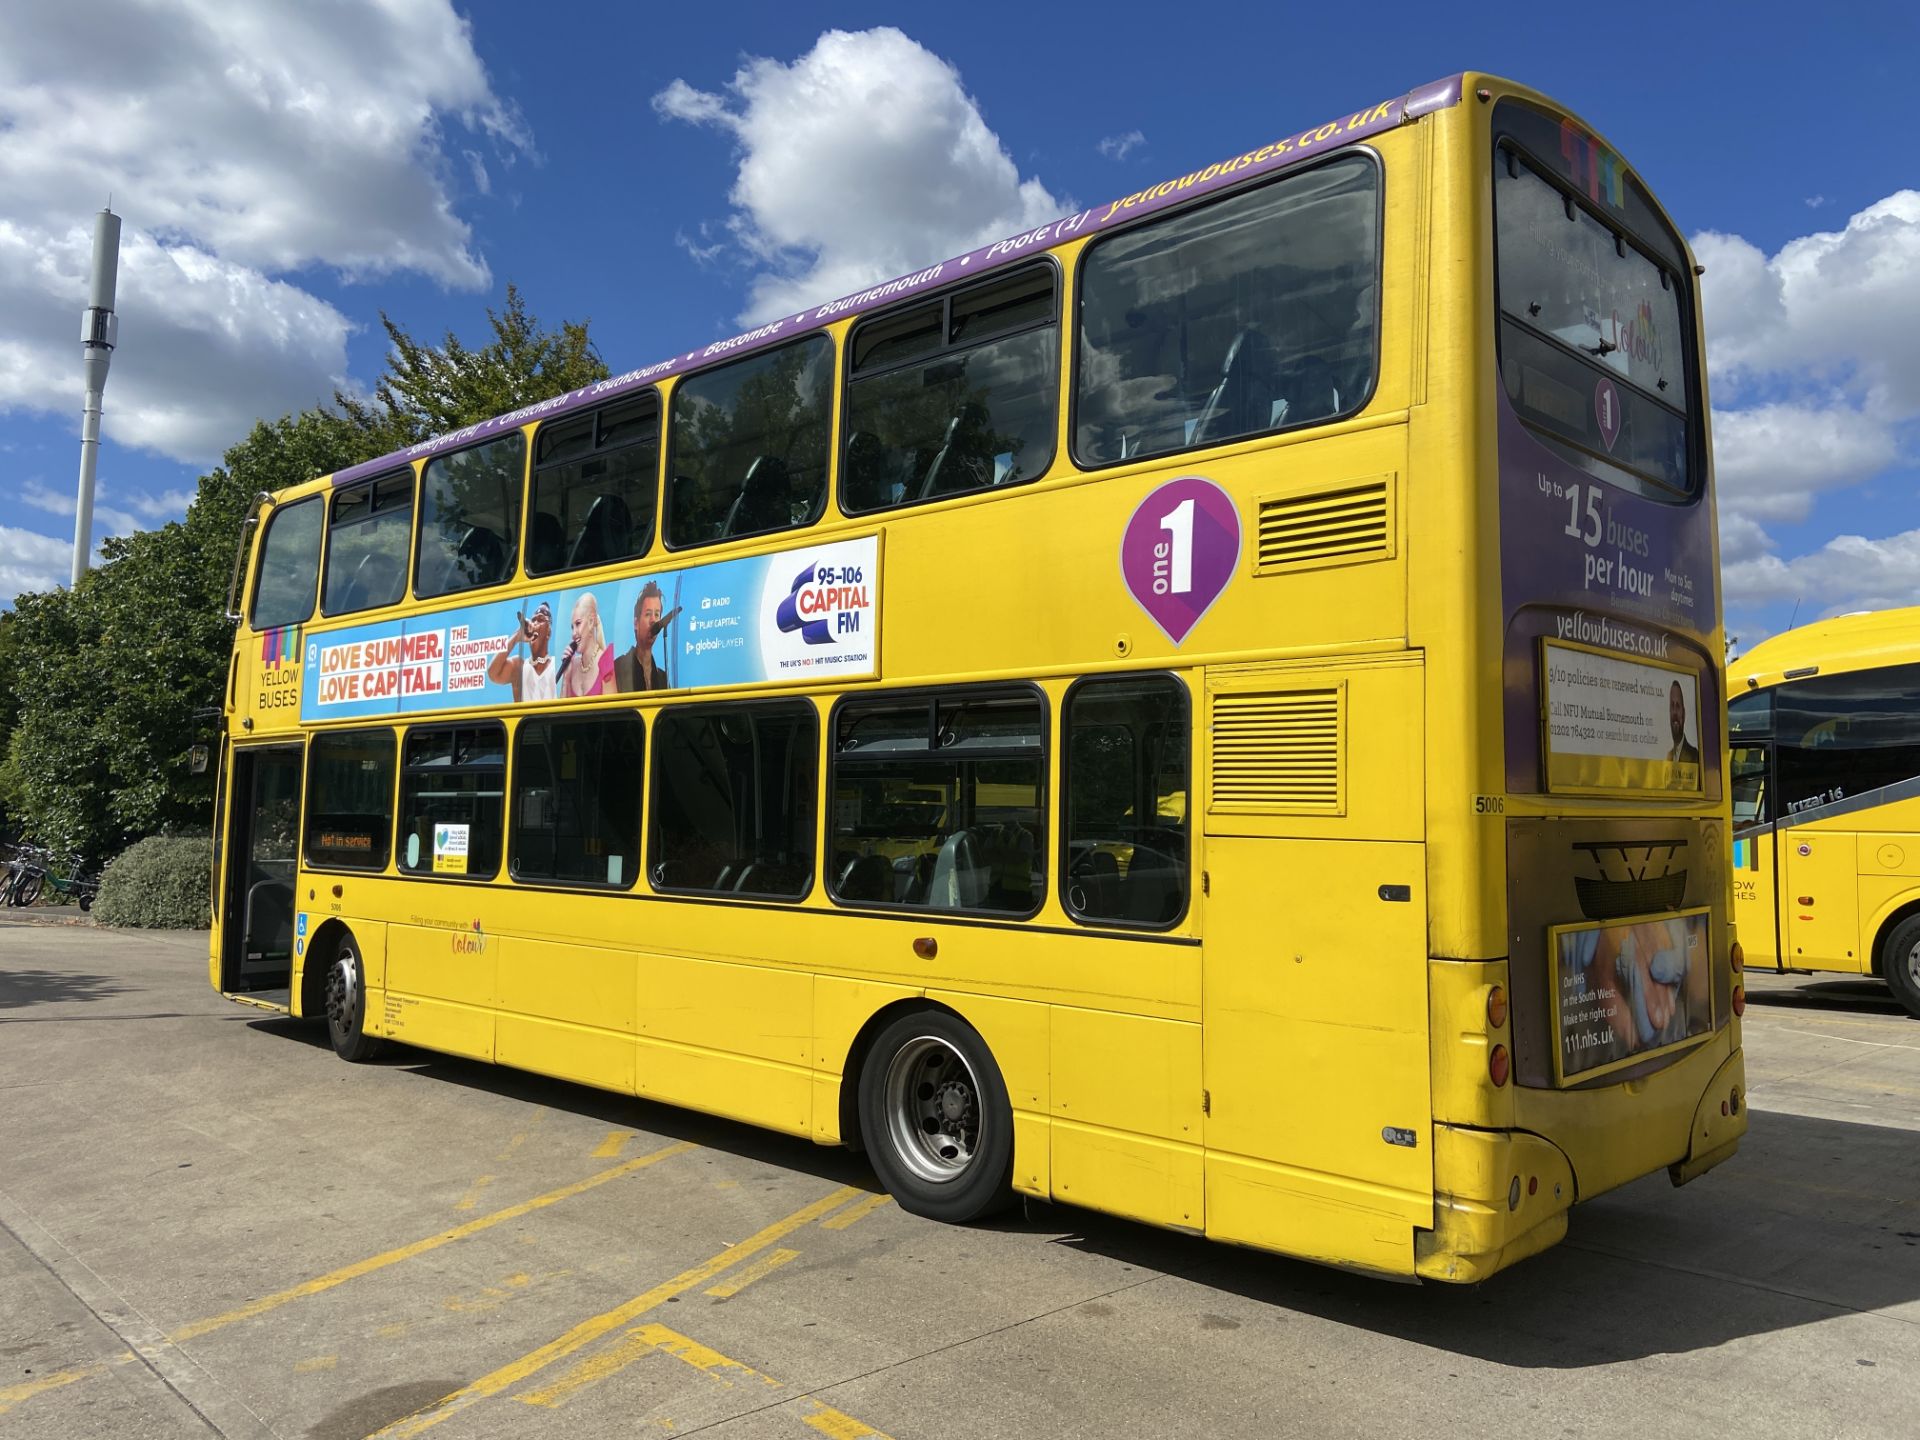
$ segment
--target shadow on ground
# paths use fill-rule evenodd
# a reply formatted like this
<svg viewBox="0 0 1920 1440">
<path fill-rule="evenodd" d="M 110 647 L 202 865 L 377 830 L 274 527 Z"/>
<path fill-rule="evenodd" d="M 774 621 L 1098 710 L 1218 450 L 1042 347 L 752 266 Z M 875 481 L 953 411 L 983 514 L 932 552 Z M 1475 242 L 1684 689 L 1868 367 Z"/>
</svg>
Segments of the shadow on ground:
<svg viewBox="0 0 1920 1440">
<path fill-rule="evenodd" d="M 20 970 L 0 968 L 0 1010 L 15 1009 L 54 1003 L 94 1001 L 125 993 L 133 988 L 116 976 L 35 969 Z"/>
<path fill-rule="evenodd" d="M 1741 1339 L 1920 1302 L 1920 1140 L 1914 1131 L 1755 1111 L 1752 1129 L 1736 1158 L 1676 1193 L 1661 1173 L 1575 1208 L 1567 1242 L 1476 1287 L 1400 1285 L 1056 1205 L 1030 1202 L 983 1227 L 1099 1255 L 1129 1267 L 1194 1285 L 1195 1325 L 1219 1325 L 1205 1291 L 1228 1293 L 1270 1308 L 1276 1320 L 1299 1314 L 1510 1367 L 1578 1370 L 1660 1355 L 1704 1351 Z M 419 1076 L 718 1150 L 840 1185 L 880 1188 L 863 1156 L 740 1124 L 515 1071 L 390 1044 L 377 1063 L 406 1067 Z M 254 1020 L 259 1030 L 323 1047 L 325 1030 L 285 1020 Z"/>
</svg>

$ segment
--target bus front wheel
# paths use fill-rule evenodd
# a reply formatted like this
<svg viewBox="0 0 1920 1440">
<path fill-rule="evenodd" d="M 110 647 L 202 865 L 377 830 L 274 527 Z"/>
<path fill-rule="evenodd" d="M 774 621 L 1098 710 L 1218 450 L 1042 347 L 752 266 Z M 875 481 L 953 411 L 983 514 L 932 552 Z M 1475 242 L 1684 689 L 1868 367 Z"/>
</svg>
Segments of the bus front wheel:
<svg viewBox="0 0 1920 1440">
<path fill-rule="evenodd" d="M 380 1050 L 380 1041 L 364 1033 L 366 997 L 364 969 L 352 934 L 345 934 L 338 941 L 326 972 L 323 985 L 323 1000 L 330 1041 L 337 1054 L 348 1061 L 357 1063 L 372 1059 Z"/>
<path fill-rule="evenodd" d="M 1899 1003 L 1915 1018 L 1920 1018 L 1920 915 L 1913 915 L 1904 920 L 1890 932 L 1884 945 L 1882 956 L 1883 976 Z"/>
<path fill-rule="evenodd" d="M 859 1100 L 861 1135 L 878 1178 L 904 1210 L 949 1223 L 965 1223 L 997 1209 L 1011 1198 L 1012 1118 L 1006 1086 L 986 1046 L 971 1028 L 948 1012 L 928 1010 L 897 1018 L 877 1036 L 861 1075 Z"/>
</svg>

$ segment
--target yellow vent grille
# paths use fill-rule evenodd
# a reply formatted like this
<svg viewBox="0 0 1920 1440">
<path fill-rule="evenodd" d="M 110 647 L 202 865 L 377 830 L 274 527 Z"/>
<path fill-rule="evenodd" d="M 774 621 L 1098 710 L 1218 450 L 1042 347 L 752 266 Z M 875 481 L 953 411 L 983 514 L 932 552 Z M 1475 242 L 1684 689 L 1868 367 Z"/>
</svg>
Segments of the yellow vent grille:
<svg viewBox="0 0 1920 1440">
<path fill-rule="evenodd" d="M 1262 496 L 1258 500 L 1258 543 L 1256 574 L 1268 574 L 1390 558 L 1395 554 L 1392 475 L 1312 493 Z"/>
<path fill-rule="evenodd" d="M 1216 695 L 1213 699 L 1211 809 L 1237 813 L 1329 815 L 1344 814 L 1343 771 L 1345 686 L 1336 685 L 1296 691 Z"/>
</svg>

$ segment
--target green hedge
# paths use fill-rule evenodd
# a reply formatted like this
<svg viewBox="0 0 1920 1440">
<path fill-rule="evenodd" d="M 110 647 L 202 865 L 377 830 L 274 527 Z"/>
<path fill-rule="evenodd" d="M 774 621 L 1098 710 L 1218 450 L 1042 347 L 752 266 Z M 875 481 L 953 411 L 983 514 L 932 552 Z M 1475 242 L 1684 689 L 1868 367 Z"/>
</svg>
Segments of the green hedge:
<svg viewBox="0 0 1920 1440">
<path fill-rule="evenodd" d="M 161 837 L 139 841 L 107 864 L 92 912 L 98 923 L 113 926 L 178 929 L 207 928 L 211 923 L 209 899 L 211 842 L 207 837 Z"/>
</svg>

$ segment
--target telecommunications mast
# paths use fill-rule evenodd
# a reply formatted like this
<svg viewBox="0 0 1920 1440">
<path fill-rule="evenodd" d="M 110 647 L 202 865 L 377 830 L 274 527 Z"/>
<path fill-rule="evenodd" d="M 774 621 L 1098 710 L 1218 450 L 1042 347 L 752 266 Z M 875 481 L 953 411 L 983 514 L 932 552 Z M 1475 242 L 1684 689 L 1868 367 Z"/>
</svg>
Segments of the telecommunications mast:
<svg viewBox="0 0 1920 1440">
<path fill-rule="evenodd" d="M 117 336 L 117 317 L 114 310 L 121 221 L 110 209 L 103 209 L 95 218 L 89 295 L 82 326 L 84 397 L 77 512 L 71 574 L 72 584 L 77 585 L 89 566 L 93 507 L 104 389 Z"/>
</svg>

